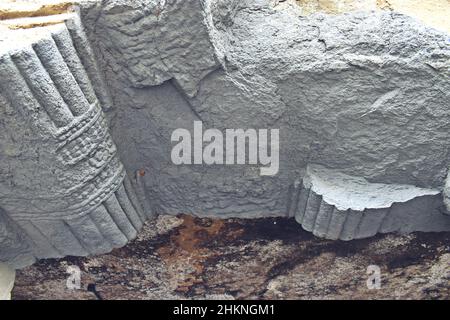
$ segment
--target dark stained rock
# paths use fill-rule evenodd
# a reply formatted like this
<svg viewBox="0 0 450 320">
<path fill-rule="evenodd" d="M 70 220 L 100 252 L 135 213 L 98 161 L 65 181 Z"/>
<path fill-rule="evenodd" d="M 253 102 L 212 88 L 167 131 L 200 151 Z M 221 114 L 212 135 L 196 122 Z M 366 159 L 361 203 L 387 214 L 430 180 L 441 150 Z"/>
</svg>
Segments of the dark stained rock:
<svg viewBox="0 0 450 320">
<path fill-rule="evenodd" d="M 450 233 L 397 235 L 380 235 L 373 238 L 348 242 L 317 239 L 290 219 L 278 218 L 250 220 L 231 219 L 227 220 L 203 219 L 186 216 L 171 217 L 162 215 L 156 221 L 147 223 L 138 238 L 125 247 L 103 256 L 44 260 L 17 273 L 13 299 L 202 299 L 387 299 L 450 299 L 450 293 Z M 80 290 L 70 290 L 66 288 L 67 266 L 78 266 L 82 273 Z M 378 265 L 381 270 L 381 290 L 368 290 L 366 283 L 368 278 L 367 269 L 369 265 Z"/>
</svg>

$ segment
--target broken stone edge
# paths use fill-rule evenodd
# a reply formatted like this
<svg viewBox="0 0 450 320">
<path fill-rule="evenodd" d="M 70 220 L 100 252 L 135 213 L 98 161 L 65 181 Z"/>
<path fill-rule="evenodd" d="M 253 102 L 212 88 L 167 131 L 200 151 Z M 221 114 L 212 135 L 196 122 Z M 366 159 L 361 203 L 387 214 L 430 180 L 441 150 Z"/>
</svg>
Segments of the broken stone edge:
<svg viewBox="0 0 450 320">
<path fill-rule="evenodd" d="M 442 195 L 438 190 L 418 188 L 413 186 L 371 183 L 362 178 L 354 177 L 336 172 L 332 178 L 333 171 L 320 166 L 313 166 L 309 165 L 304 179 L 296 182 L 291 190 L 291 199 L 288 208 L 288 215 L 296 220 L 307 231 L 312 232 L 315 236 L 332 240 L 342 240 L 346 241 L 371 237 L 379 233 L 399 232 L 404 233 L 416 231 L 433 232 L 449 231 L 450 227 L 450 220 L 445 209 L 442 205 Z M 397 189 L 401 190 L 397 195 L 382 205 L 378 203 L 374 205 L 374 190 L 381 187 L 387 189 Z M 343 189 L 343 183 L 348 185 L 357 183 L 363 191 L 358 195 L 366 201 L 365 206 L 355 205 L 355 197 L 344 195 L 348 191 Z M 342 194 L 342 199 L 336 199 L 336 191 L 339 187 L 338 193 Z M 327 178 L 326 186 L 318 184 Z"/>
</svg>

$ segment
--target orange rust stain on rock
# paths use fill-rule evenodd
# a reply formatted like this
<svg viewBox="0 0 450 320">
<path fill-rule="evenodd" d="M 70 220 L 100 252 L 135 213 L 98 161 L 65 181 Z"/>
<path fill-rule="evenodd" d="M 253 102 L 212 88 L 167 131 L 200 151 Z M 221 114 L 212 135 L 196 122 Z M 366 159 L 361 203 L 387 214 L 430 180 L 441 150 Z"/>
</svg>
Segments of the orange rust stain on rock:
<svg viewBox="0 0 450 320">
<path fill-rule="evenodd" d="M 244 230 L 227 230 L 225 220 L 203 219 L 187 216 L 183 216 L 184 221 L 177 231 L 171 236 L 170 240 L 166 246 L 160 247 L 157 251 L 162 260 L 167 264 L 169 272 L 173 272 L 177 285 L 176 291 L 183 292 L 189 291 L 192 286 L 203 283 L 203 273 L 205 270 L 207 260 L 218 255 L 217 251 L 212 250 L 207 246 L 217 239 L 236 239 Z"/>
</svg>

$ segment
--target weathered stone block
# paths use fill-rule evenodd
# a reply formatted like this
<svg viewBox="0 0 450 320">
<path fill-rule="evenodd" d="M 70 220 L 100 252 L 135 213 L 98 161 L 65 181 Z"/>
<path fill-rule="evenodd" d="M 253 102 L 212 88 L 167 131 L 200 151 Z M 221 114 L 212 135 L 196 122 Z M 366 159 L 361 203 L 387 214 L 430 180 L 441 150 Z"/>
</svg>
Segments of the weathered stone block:
<svg viewBox="0 0 450 320">
<path fill-rule="evenodd" d="M 39 10 L 56 16 L 33 18 L 33 14 L 21 12 L 26 22 L 7 20 L 1 23 L 0 76 L 0 260 L 19 268 L 41 258 L 105 253 L 136 237 L 145 220 L 155 214 L 189 213 L 202 216 L 237 217 L 293 216 L 307 230 L 320 237 L 345 240 L 369 237 L 381 232 L 450 231 L 449 202 L 450 133 L 449 80 L 450 47 L 447 32 L 433 29 L 405 15 L 387 11 L 304 15 L 292 6 L 269 0 L 139 0 L 89 1 L 80 2 L 80 14 L 68 12 L 67 5 Z M 177 166 L 171 162 L 171 132 L 179 128 L 192 128 L 193 121 L 202 121 L 205 128 L 249 128 L 280 129 L 280 171 L 275 177 L 259 176 L 259 166 Z"/>
</svg>

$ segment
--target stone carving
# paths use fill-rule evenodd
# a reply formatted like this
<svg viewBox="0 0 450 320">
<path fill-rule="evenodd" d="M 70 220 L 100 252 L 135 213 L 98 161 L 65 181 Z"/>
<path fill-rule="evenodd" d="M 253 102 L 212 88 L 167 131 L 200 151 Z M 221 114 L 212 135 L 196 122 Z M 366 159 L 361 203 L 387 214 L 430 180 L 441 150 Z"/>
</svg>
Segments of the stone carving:
<svg viewBox="0 0 450 320">
<path fill-rule="evenodd" d="M 348 240 L 372 236 L 378 232 L 450 231 L 450 198 L 448 170 L 450 166 L 450 83 L 448 73 L 450 50 L 447 33 L 429 28 L 407 16 L 391 12 L 355 12 L 337 15 L 314 14 L 307 17 L 299 16 L 296 10 L 268 0 L 81 1 L 80 15 L 68 13 L 64 21 L 38 28 L 7 28 L 0 53 L 0 147 L 0 260 L 19 268 L 41 258 L 102 253 L 123 245 L 136 236 L 144 221 L 155 213 L 166 214 L 190 213 L 201 216 L 240 217 L 286 216 L 295 218 L 307 230 L 320 237 Z M 176 166 L 170 162 L 171 132 L 178 128 L 189 128 L 200 119 L 206 128 L 280 128 L 280 171 L 276 177 L 261 177 L 256 166 Z"/>
<path fill-rule="evenodd" d="M 145 167 L 148 174 L 144 177 L 149 193 L 158 212 L 175 214 L 181 212 L 204 215 L 251 217 L 285 214 L 289 188 L 297 177 L 302 177 L 308 164 L 320 164 L 343 173 L 364 178 L 373 183 L 404 184 L 442 191 L 449 161 L 449 113 L 448 102 L 449 82 L 446 73 L 449 57 L 448 34 L 425 27 L 409 17 L 390 12 L 356 13 L 335 16 L 315 15 L 304 18 L 289 10 L 279 10 L 262 1 L 203 1 L 203 16 L 185 32 L 207 33 L 212 42 L 200 42 L 203 52 L 215 53 L 220 64 L 199 81 L 197 93 L 193 98 L 178 83 L 176 76 L 152 86 L 143 86 L 135 81 L 136 75 L 129 68 L 146 75 L 154 69 L 142 68 L 118 58 L 118 51 L 135 56 L 136 46 L 126 49 L 123 43 L 144 43 L 151 32 L 145 27 L 156 19 L 178 19 L 179 26 L 189 20 L 183 16 L 165 16 L 166 10 L 188 12 L 196 8 L 197 0 L 167 3 L 164 10 L 158 9 L 158 1 L 143 1 L 136 4 L 119 6 L 112 2 L 105 6 L 94 5 L 84 11 L 83 16 L 90 38 L 96 43 L 114 100 L 121 107 L 114 110 L 112 134 L 128 170 L 133 171 Z M 176 128 L 191 128 L 194 120 L 203 120 L 205 128 L 280 128 L 280 174 L 274 178 L 260 178 L 256 168 L 244 167 L 177 167 L 170 164 L 170 134 Z M 191 50 L 174 46 L 170 52 L 171 65 L 186 65 L 184 59 Z M 141 66 L 151 66 L 158 57 L 139 44 Z M 165 28 L 164 37 L 171 43 L 183 40 L 179 30 L 168 32 Z M 190 67 L 203 68 L 201 63 Z M 198 72 L 190 70 L 188 75 Z"/>
<path fill-rule="evenodd" d="M 15 270 L 11 269 L 8 265 L 0 264 L 0 301 L 5 300 L 10 300 L 11 298 L 11 292 L 13 288 L 14 284 L 15 274 Z"/>
<path fill-rule="evenodd" d="M 293 188 L 289 211 L 290 216 L 295 216 L 296 221 L 302 225 L 305 230 L 312 232 L 317 236 L 332 239 L 349 240 L 374 236 L 378 233 L 395 232 L 393 231 L 410 232 L 419 229 L 426 231 L 444 231 L 450 229 L 450 220 L 443 214 L 442 201 L 438 190 L 419 188 L 408 185 L 400 185 L 373 183 L 369 183 L 365 179 L 351 176 L 318 166 L 308 166 L 306 174 L 302 182 L 297 182 Z"/>
<path fill-rule="evenodd" d="M 6 244 L 0 253 L 0 260 L 12 261 L 14 266 L 23 266 L 36 259 L 69 255 L 83 255 L 104 253 L 123 245 L 135 237 L 147 217 L 135 195 L 133 185 L 126 175 L 109 132 L 108 125 L 102 109 L 107 110 L 112 106 L 88 42 L 80 25 L 73 17 L 66 23 L 47 28 L 36 35 L 34 30 L 29 32 L 30 39 L 22 46 L 15 46 L 13 37 L 7 44 L 8 51 L 2 53 L 0 60 L 0 74 L 2 126 L 2 153 L 0 194 L 2 213 L 1 235 L 0 240 Z"/>
</svg>

